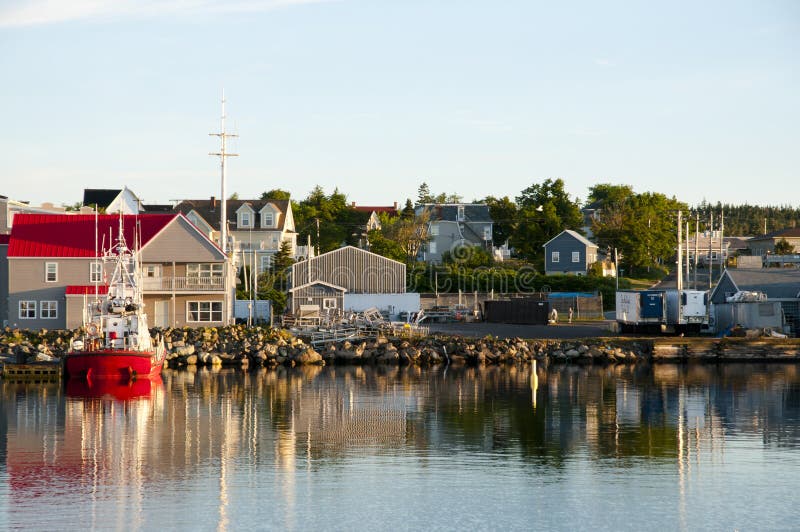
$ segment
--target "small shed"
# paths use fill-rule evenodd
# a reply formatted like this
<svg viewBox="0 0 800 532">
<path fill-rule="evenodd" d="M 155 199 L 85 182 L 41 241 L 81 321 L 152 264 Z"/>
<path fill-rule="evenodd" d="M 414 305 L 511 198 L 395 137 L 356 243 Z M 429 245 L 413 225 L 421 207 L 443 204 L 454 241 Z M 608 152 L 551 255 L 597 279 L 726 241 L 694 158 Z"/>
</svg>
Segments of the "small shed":
<svg viewBox="0 0 800 532">
<path fill-rule="evenodd" d="M 312 305 L 317 307 L 318 311 L 331 311 L 337 309 L 342 309 L 344 305 L 344 295 L 347 290 L 346 288 L 322 281 L 317 280 L 293 288 L 289 290 L 291 296 L 291 308 L 293 314 L 298 314 L 301 308 L 309 309 Z"/>
</svg>

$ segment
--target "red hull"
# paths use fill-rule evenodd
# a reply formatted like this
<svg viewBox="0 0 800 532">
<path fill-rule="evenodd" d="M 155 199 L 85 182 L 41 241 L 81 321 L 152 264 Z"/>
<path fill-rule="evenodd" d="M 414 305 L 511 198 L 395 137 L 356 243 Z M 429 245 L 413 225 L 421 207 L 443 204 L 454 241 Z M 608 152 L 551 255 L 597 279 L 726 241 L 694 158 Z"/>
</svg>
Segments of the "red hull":
<svg viewBox="0 0 800 532">
<path fill-rule="evenodd" d="M 143 352 L 120 350 L 99 350 L 84 352 L 75 352 L 68 354 L 65 360 L 67 374 L 71 378 L 104 379 L 149 379 L 160 375 L 163 364 L 163 357 L 159 357 L 155 351 L 147 351 Z"/>
</svg>

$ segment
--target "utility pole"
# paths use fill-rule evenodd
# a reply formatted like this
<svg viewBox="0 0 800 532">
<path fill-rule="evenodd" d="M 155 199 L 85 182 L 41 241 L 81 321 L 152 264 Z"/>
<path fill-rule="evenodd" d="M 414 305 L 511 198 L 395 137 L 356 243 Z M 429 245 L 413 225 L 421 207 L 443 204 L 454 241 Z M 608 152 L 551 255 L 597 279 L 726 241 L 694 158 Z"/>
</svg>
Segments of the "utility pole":
<svg viewBox="0 0 800 532">
<path fill-rule="evenodd" d="M 683 228 L 682 217 L 682 211 L 679 209 L 677 220 L 677 290 L 679 291 L 683 289 L 683 266 L 682 262 L 683 258 L 682 237 Z"/>
<path fill-rule="evenodd" d="M 318 256 L 320 253 L 320 222 L 319 218 L 315 218 L 316 222 L 316 255 Z"/>
<path fill-rule="evenodd" d="M 720 235 L 719 239 L 720 249 L 720 270 L 719 274 L 721 279 L 724 270 L 726 266 L 726 258 L 724 255 L 725 248 L 724 245 L 724 211 L 721 212 L 720 227 Z"/>
<path fill-rule="evenodd" d="M 209 136 L 216 136 L 221 138 L 221 147 L 220 152 L 214 153 L 209 153 L 209 155 L 220 157 L 221 171 L 221 188 L 220 241 L 222 250 L 227 256 L 227 207 L 226 184 L 226 157 L 238 156 L 238 154 L 226 152 L 226 139 L 230 137 L 239 137 L 235 134 L 229 134 L 225 132 L 225 102 L 226 102 L 223 89 L 221 104 L 222 104 L 221 125 L 221 129 L 220 133 L 210 133 Z"/>
<path fill-rule="evenodd" d="M 709 268 L 708 281 L 708 287 L 710 291 L 712 287 L 713 273 L 713 262 L 712 258 L 713 244 L 713 212 L 710 212 L 709 217 L 709 229 L 708 233 L 709 237 L 708 254 L 708 264 Z"/>
<path fill-rule="evenodd" d="M 698 285 L 697 284 L 697 272 L 699 257 L 699 211 L 696 214 L 696 225 L 695 238 L 694 261 L 693 287 L 696 291 Z"/>
</svg>

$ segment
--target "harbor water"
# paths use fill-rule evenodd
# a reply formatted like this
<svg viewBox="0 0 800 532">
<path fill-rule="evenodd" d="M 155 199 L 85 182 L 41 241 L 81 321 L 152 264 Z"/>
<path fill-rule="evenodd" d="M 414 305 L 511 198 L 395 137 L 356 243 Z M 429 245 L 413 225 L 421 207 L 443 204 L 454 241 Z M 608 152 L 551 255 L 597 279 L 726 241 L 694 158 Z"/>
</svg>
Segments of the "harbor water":
<svg viewBox="0 0 800 532">
<path fill-rule="evenodd" d="M 0 529 L 45 530 L 580 530 L 797 530 L 796 502 L 800 479 L 800 364 L 642 365 L 617 366 L 397 367 L 307 367 L 245 372 L 231 369 L 165 370 L 161 382 L 24 384 L 0 380 Z"/>
</svg>

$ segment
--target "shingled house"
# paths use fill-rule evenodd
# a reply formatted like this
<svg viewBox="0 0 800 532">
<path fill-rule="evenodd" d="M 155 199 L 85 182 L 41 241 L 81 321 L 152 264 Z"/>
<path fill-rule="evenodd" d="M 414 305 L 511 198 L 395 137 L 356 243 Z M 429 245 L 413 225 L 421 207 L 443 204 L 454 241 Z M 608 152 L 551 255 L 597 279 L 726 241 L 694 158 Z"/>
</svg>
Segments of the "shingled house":
<svg viewBox="0 0 800 532">
<path fill-rule="evenodd" d="M 292 256 L 298 253 L 294 220 L 290 200 L 250 200 L 228 199 L 226 206 L 229 239 L 228 246 L 236 264 L 253 264 L 262 272 L 270 266 L 272 258 L 279 250 L 282 243 L 288 242 Z M 175 211 L 183 213 L 190 221 L 212 240 L 219 244 L 220 236 L 220 225 L 221 201 L 212 197 L 206 200 L 183 200 L 174 207 Z"/>
<path fill-rule="evenodd" d="M 420 204 L 415 207 L 415 215 L 422 216 L 424 212 L 429 216 L 428 229 L 429 240 L 420 253 L 421 259 L 427 262 L 440 263 L 445 252 L 454 252 L 461 246 L 478 246 L 492 253 L 492 240 L 493 222 L 487 204 Z"/>
</svg>

